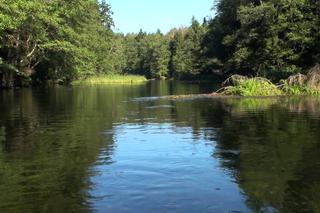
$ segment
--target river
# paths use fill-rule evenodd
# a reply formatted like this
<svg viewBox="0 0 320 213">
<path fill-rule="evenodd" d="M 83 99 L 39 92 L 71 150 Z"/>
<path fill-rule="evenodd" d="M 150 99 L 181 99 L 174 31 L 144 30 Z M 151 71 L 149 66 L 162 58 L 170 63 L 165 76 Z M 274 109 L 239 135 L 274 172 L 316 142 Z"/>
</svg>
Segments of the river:
<svg viewBox="0 0 320 213">
<path fill-rule="evenodd" d="M 296 97 L 260 98 L 211 98 L 175 100 L 157 99 L 157 96 L 206 93 L 214 90 L 214 84 L 202 84 L 162 81 L 136 85 L 109 85 L 22 89 L 14 91 L 0 91 L 0 212 L 150 212 L 211 212 L 215 213 L 264 212 L 320 212 L 320 99 Z"/>
</svg>

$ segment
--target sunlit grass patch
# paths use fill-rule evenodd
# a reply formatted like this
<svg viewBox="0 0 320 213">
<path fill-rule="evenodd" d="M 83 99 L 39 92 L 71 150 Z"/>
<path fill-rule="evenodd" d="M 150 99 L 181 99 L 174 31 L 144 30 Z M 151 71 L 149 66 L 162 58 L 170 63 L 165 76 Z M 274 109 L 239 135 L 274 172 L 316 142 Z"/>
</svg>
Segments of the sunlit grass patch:
<svg viewBox="0 0 320 213">
<path fill-rule="evenodd" d="M 73 82 L 72 84 L 76 85 L 81 84 L 113 84 L 111 83 L 118 84 L 129 84 L 142 83 L 147 81 L 147 80 L 144 76 L 136 75 L 122 75 L 116 74 L 118 75 L 106 75 L 92 76 L 87 78 L 74 81 Z"/>
<path fill-rule="evenodd" d="M 310 86 L 302 85 L 291 85 L 291 86 L 286 83 L 285 82 L 281 90 L 283 90 L 285 94 L 289 95 L 312 96 L 319 96 L 320 94 L 320 89 L 311 87 Z"/>
<path fill-rule="evenodd" d="M 224 92 L 223 90 L 222 94 L 227 95 L 249 96 L 276 96 L 283 95 L 283 94 L 282 90 L 268 80 L 264 78 L 263 78 L 255 77 L 257 78 L 243 79 L 239 80 L 241 81 L 234 82 L 234 86 L 230 86 L 224 87 Z"/>
</svg>

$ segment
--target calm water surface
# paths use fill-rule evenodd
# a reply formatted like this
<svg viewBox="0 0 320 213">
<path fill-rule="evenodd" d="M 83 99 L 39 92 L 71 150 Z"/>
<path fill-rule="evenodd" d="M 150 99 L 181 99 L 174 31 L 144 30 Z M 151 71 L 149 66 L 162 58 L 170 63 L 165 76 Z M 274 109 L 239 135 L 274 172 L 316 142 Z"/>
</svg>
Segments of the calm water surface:
<svg viewBox="0 0 320 213">
<path fill-rule="evenodd" d="M 213 90 L 213 85 L 170 82 L 153 82 L 140 85 L 111 85 L 68 88 L 64 87 L 41 89 L 24 89 L 16 91 L 0 91 L 0 212 L 172 212 L 199 212 L 228 213 L 251 212 L 320 212 L 320 98 L 228 98 L 177 100 L 159 100 L 151 97 L 175 94 L 188 94 L 209 92 Z"/>
</svg>

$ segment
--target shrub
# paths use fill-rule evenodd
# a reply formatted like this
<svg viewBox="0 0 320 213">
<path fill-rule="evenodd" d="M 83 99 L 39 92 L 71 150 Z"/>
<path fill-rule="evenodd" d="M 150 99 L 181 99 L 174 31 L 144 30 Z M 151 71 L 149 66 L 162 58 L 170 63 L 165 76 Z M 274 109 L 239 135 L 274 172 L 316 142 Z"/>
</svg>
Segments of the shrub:
<svg viewBox="0 0 320 213">
<path fill-rule="evenodd" d="M 223 92 L 222 93 L 226 95 L 230 95 L 249 96 L 276 96 L 281 95 L 283 94 L 281 90 L 275 85 L 265 78 L 255 77 L 256 78 L 252 78 L 240 81 L 234 86 L 225 87 Z"/>
</svg>

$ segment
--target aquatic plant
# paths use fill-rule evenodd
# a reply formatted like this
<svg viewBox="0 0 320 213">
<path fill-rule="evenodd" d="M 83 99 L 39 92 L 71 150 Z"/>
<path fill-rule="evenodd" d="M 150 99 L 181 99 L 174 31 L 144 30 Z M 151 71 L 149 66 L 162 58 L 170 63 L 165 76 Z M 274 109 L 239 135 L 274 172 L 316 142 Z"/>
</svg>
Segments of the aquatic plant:
<svg viewBox="0 0 320 213">
<path fill-rule="evenodd" d="M 122 75 L 116 74 L 114 75 L 105 75 L 93 76 L 83 79 L 78 80 L 73 82 L 72 84 L 74 85 L 83 84 L 98 84 L 117 83 L 125 84 L 130 83 L 128 84 L 137 83 L 142 83 L 147 81 L 147 80 L 144 76 L 136 75 Z"/>
<path fill-rule="evenodd" d="M 229 95 L 250 96 L 278 96 L 283 94 L 283 92 L 275 85 L 267 79 L 259 77 L 255 77 L 255 78 L 246 79 L 242 79 L 242 80 L 236 82 L 234 86 L 230 86 L 224 87 L 220 92 L 224 95 Z"/>
<path fill-rule="evenodd" d="M 320 65 L 318 64 L 316 65 L 310 69 L 306 75 L 300 74 L 293 75 L 288 78 L 289 79 L 283 80 L 281 82 L 281 87 L 283 91 L 287 94 L 292 95 L 320 95 Z"/>
<path fill-rule="evenodd" d="M 285 80 L 281 80 L 279 84 L 274 84 L 269 80 L 265 78 L 259 77 L 249 78 L 245 76 L 238 75 L 234 75 L 228 78 L 222 85 L 223 87 L 219 90 L 217 92 L 224 95 L 252 96 L 268 96 L 291 95 L 320 95 L 320 66 L 318 63 L 308 71 L 306 75 L 302 74 L 297 74 L 290 76 Z"/>
</svg>

